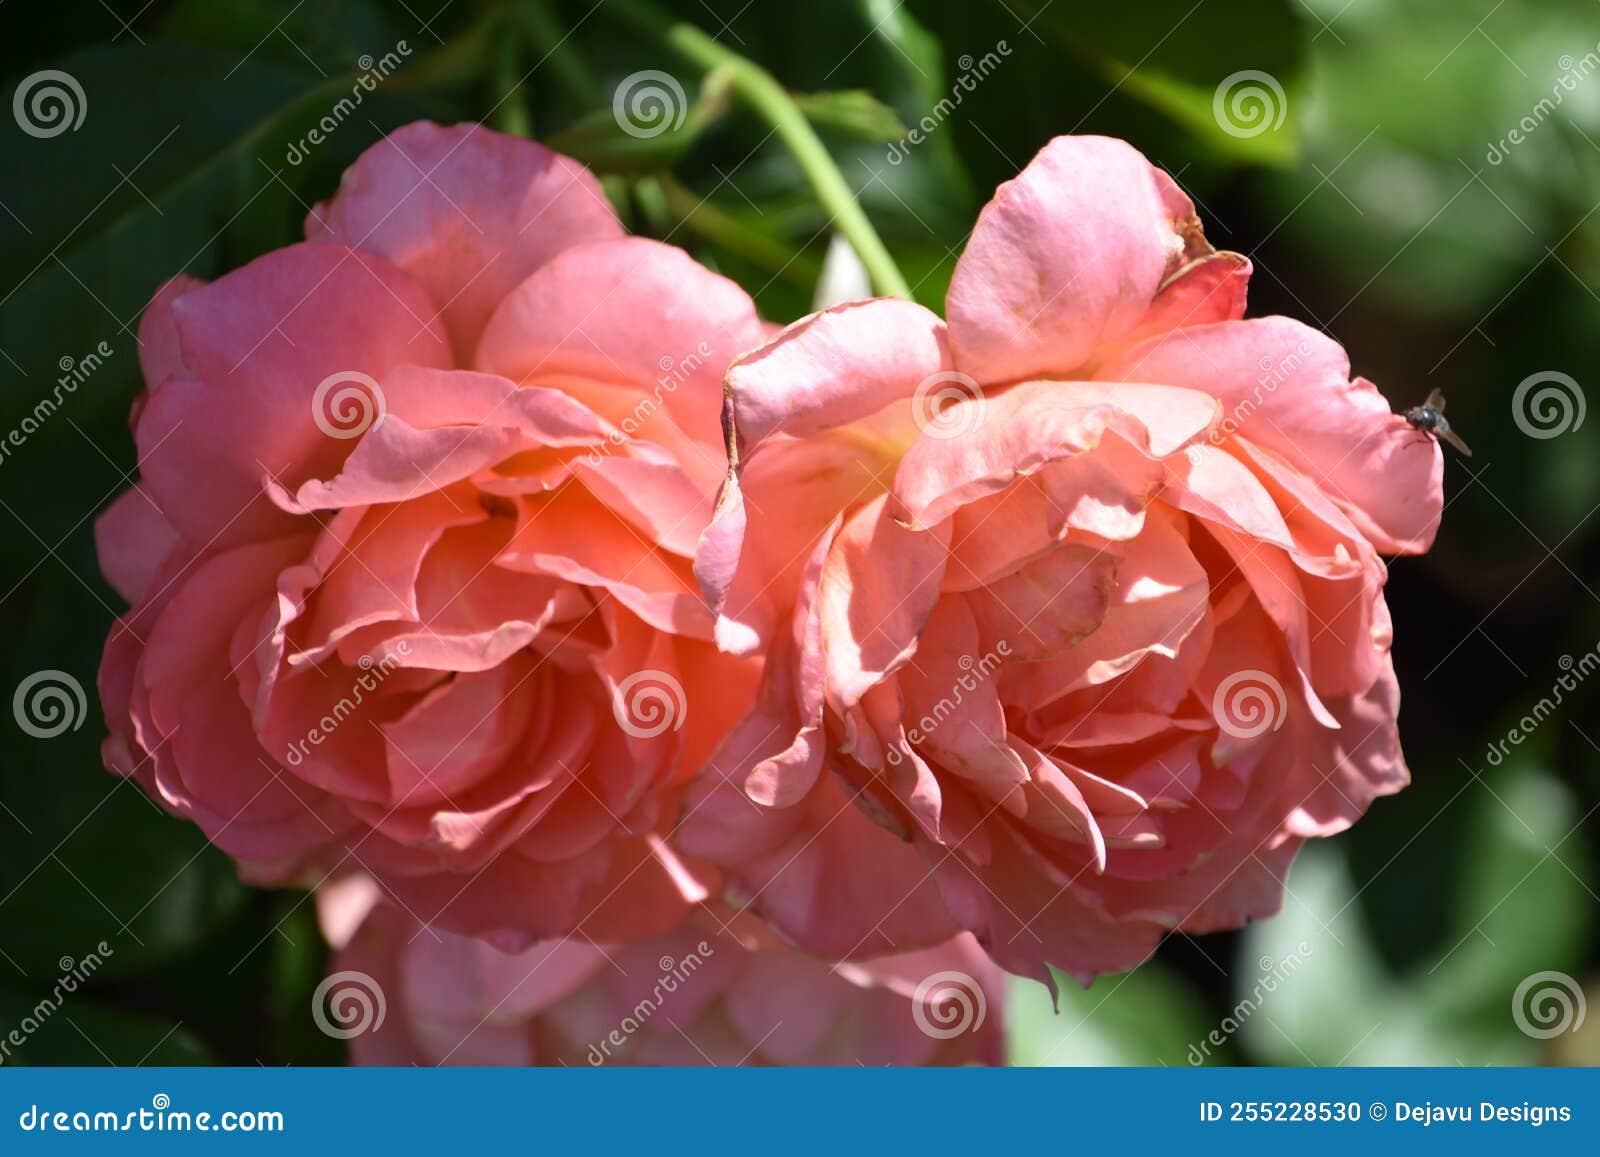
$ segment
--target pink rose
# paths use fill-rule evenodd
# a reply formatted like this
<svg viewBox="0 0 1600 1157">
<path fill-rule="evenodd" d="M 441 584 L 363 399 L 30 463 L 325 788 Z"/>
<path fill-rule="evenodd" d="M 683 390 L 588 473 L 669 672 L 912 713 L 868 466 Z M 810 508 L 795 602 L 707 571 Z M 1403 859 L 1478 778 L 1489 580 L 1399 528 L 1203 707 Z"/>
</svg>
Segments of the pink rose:
<svg viewBox="0 0 1600 1157">
<path fill-rule="evenodd" d="M 1191 203 L 1172 180 L 1119 140 L 1067 137 L 1052 142 L 986 206 L 952 278 L 945 322 L 917 305 L 891 299 L 843 305 L 802 320 L 728 372 L 730 471 L 696 562 L 724 646 L 740 654 L 770 647 L 763 695 L 699 783 L 680 832 L 682 847 L 717 861 L 776 929 L 808 950 L 842 959 L 930 944 L 968 928 L 1005 968 L 1041 977 L 1048 961 L 1081 978 L 1139 963 L 1167 930 L 1227 929 L 1277 910 L 1289 861 L 1303 839 L 1337 833 L 1408 779 L 1399 747 L 1382 555 L 1426 551 L 1441 515 L 1440 451 L 1405 423 L 1327 335 L 1282 317 L 1242 320 L 1249 261 L 1207 245 Z"/>
<path fill-rule="evenodd" d="M 933 949 L 836 967 L 782 947 L 758 921 L 704 906 L 669 933 L 623 946 L 604 946 L 585 940 L 550 941 L 509 955 L 479 941 L 423 929 L 396 907 L 379 903 L 371 882 L 355 878 L 318 892 L 319 913 L 336 951 L 317 1011 L 339 1035 L 348 1035 L 352 1060 L 361 1064 L 743 1066 L 766 1065 L 937 1065 L 1003 1062 L 1004 976 L 966 934 Z"/>
<path fill-rule="evenodd" d="M 132 412 L 141 479 L 96 524 L 103 570 L 133 605 L 109 637 L 99 683 L 111 730 L 104 759 L 175 813 L 192 819 L 257 882 L 303 882 L 360 865 L 418 915 L 514 945 L 576 929 L 612 940 L 666 929 L 707 892 L 703 867 L 684 862 L 664 844 L 684 787 L 754 689 L 755 664 L 718 655 L 690 565 L 723 465 L 716 433 L 724 366 L 765 333 L 745 292 L 664 244 L 625 237 L 595 179 L 579 165 L 530 142 L 475 128 L 413 124 L 368 150 L 307 222 L 308 242 L 272 252 L 208 285 L 180 277 L 158 291 L 140 326 L 146 392 Z"/>
</svg>

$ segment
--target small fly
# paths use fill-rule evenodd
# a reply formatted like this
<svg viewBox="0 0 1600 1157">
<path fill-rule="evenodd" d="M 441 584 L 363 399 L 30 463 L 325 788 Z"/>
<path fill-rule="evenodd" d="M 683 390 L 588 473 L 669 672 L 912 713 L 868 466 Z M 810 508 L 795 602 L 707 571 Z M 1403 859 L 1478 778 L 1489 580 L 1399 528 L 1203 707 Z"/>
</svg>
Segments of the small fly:
<svg viewBox="0 0 1600 1157">
<path fill-rule="evenodd" d="M 1441 390 L 1433 389 L 1423 404 L 1404 411 L 1403 417 L 1413 428 L 1444 440 L 1466 457 L 1471 457 L 1471 450 L 1461 438 L 1454 432 L 1445 416 L 1446 400 Z"/>
</svg>

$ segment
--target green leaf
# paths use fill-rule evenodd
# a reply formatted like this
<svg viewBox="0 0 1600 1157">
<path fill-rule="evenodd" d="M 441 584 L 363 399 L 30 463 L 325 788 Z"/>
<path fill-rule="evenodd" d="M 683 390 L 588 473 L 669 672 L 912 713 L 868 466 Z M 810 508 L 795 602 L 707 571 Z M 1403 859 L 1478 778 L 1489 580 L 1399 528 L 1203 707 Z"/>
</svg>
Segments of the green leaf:
<svg viewBox="0 0 1600 1157">
<path fill-rule="evenodd" d="M 119 783 L 98 767 L 84 770 L 96 778 L 70 793 L 59 791 L 54 802 L 58 807 L 91 792 L 96 801 L 82 806 L 88 817 L 79 827 L 59 819 L 51 828 L 68 827 L 69 833 L 56 849 L 38 839 L 9 839 L 0 862 L 0 879 L 6 879 L 0 949 L 32 978 L 55 971 L 62 957 L 75 958 L 106 944 L 104 975 L 123 974 L 154 966 L 191 947 L 240 908 L 246 894 L 231 865 L 194 828 L 156 812 L 154 803 L 138 797 L 139 788 Z M 40 817 L 30 813 L 31 827 L 43 837 Z"/>
<path fill-rule="evenodd" d="M 69 1066 L 193 1066 L 215 1064 L 214 1059 L 200 1042 L 178 1025 L 158 1018 L 111 1009 L 83 995 L 53 987 L 37 992 L 0 990 L 0 1022 L 23 1039 L 19 1046 L 11 1037 L 0 1039 L 6 1064 Z"/>
<path fill-rule="evenodd" d="M 414 118 L 420 106 L 379 86 L 317 147 L 306 136 L 343 100 L 352 100 L 352 74 L 320 78 L 312 67 L 233 55 L 194 45 L 154 41 L 98 46 L 56 62 L 83 90 L 87 112 L 80 128 L 44 140 L 27 134 L 9 117 L 0 128 L 0 144 L 10 161 L 0 178 L 0 199 L 21 226 L 0 233 L 0 261 L 9 272 L 0 302 L 0 347 L 13 367 L 0 406 L 0 423 L 10 427 L 54 391 L 62 368 L 106 342 L 115 352 L 89 388 L 68 397 L 75 422 L 105 405 L 124 412 L 138 384 L 135 345 L 138 315 L 159 283 L 183 271 L 206 277 L 296 238 L 309 204 L 334 189 L 340 169 L 384 127 Z"/>
<path fill-rule="evenodd" d="M 1380 1027 L 1390 1015 L 1393 1003 L 1382 961 L 1371 943 L 1342 856 L 1322 842 L 1313 842 L 1300 852 L 1291 871 L 1282 912 L 1274 918 L 1249 925 L 1243 934 L 1234 994 L 1240 1036 L 1254 1056 L 1283 1065 L 1357 1063 L 1349 1055 L 1366 1040 L 1383 1034 Z M 1263 991 L 1266 977 L 1282 977 L 1271 993 Z"/>
<path fill-rule="evenodd" d="M 610 109 L 593 111 L 582 116 L 547 142 L 551 148 L 574 158 L 599 173 L 636 175 L 670 169 L 683 157 L 698 135 L 699 127 L 685 120 L 677 127 L 666 127 L 658 135 L 642 136 L 624 132 Z"/>
<path fill-rule="evenodd" d="M 1472 850 L 1457 892 L 1452 939 L 1441 958 L 1427 970 L 1428 986 L 1441 1018 L 1473 1018 L 1507 1030 L 1513 993 L 1527 977 L 1544 971 L 1580 971 L 1594 934 L 1594 904 L 1586 881 L 1592 878 L 1592 860 L 1582 839 L 1580 810 L 1565 786 L 1526 761 L 1486 773 L 1468 825 L 1467 844 Z"/>
<path fill-rule="evenodd" d="M 1008 1064 L 1027 1067 L 1055 1067 L 1101 1065 L 1180 1065 L 1203 1062 L 1191 1060 L 1192 1050 L 1211 1027 L 1207 1013 L 1181 979 L 1153 961 L 1125 974 L 1100 976 L 1087 990 L 1057 972 L 1060 1012 L 1054 1012 L 1048 990 L 1036 981 L 1012 977 L 1008 991 Z M 1226 1050 L 1214 1050 L 1210 1059 L 1214 1063 Z"/>
<path fill-rule="evenodd" d="M 1585 0 L 1512 0 L 1479 6 L 1447 0 L 1420 0 L 1403 6 L 1304 0 L 1312 21 L 1329 21 L 1330 31 L 1317 37 L 1306 121 L 1305 166 L 1274 181 L 1273 219 L 1340 276 L 1339 306 L 1359 295 L 1379 317 L 1398 306 L 1465 328 L 1501 311 L 1506 296 L 1526 276 L 1549 258 L 1552 247 L 1573 273 L 1555 266 L 1562 279 L 1596 284 L 1593 196 L 1600 157 L 1600 122 L 1592 91 L 1593 5 Z M 1517 511 L 1540 511 L 1545 503 L 1498 492 Z M 1509 477 L 1521 471 L 1489 451 Z M 1563 309 L 1567 294 L 1540 297 Z M 1564 534 L 1587 507 L 1559 523 Z M 1547 348 L 1538 337 L 1530 337 L 1530 351 Z M 1579 290 L 1587 309 L 1594 300 Z"/>
<path fill-rule="evenodd" d="M 327 974 L 329 953 L 317 923 L 315 901 L 301 893 L 280 897 L 274 905 L 275 932 L 273 938 L 270 1001 L 277 1056 L 293 1058 L 298 1063 L 338 1065 L 344 1056 L 340 1042 L 319 1029 L 312 1015 L 315 990 Z"/>
<path fill-rule="evenodd" d="M 1438 958 L 1397 977 L 1387 972 L 1372 944 L 1342 858 L 1325 844 L 1314 843 L 1301 852 L 1291 875 L 1284 913 L 1247 930 L 1244 940 L 1246 959 L 1301 960 L 1292 978 L 1242 1020 L 1242 1035 L 1253 1054 L 1279 1064 L 1356 1065 L 1527 1064 L 1538 1055 L 1538 1041 L 1522 1031 L 1513 1012 L 1513 995 L 1524 981 L 1537 974 L 1579 972 L 1592 937 L 1593 917 L 1586 884 L 1592 864 L 1578 837 L 1579 811 L 1564 786 L 1529 763 L 1533 751 L 1523 748 L 1524 762 L 1504 767 L 1468 798 L 1465 844 L 1472 852 L 1455 884 L 1453 926 Z M 1235 996 L 1243 1001 L 1250 982 L 1242 978 Z"/>
<path fill-rule="evenodd" d="M 1027 23 L 1032 30 L 1091 65 L 1115 88 L 1152 106 L 1207 142 L 1220 155 L 1258 164 L 1285 165 L 1294 159 L 1299 148 L 1302 84 L 1307 49 L 1300 21 L 1289 0 L 1215 0 L 1200 6 L 1189 0 L 1149 0 L 1135 5 L 1122 0 L 1082 0 L 1071 5 L 1045 0 L 993 0 Z"/>
<path fill-rule="evenodd" d="M 361 54 L 381 55 L 394 47 L 396 37 L 406 35 L 392 28 L 377 0 L 320 0 L 316 5 L 302 5 L 290 0 L 176 0 L 161 18 L 161 36 L 231 51 L 235 57 L 259 54 L 290 63 L 310 59 L 330 74 L 354 70 Z"/>
<path fill-rule="evenodd" d="M 920 119 L 947 94 L 947 76 L 943 49 L 938 38 L 914 17 L 908 6 L 899 0 L 857 0 L 872 38 L 892 50 L 884 56 L 891 64 L 883 90 L 904 123 Z M 953 205 L 964 205 L 973 199 L 972 183 L 950 136 L 934 137 L 914 155 L 942 187 L 945 201 Z"/>
<path fill-rule="evenodd" d="M 908 131 L 895 111 L 864 90 L 844 91 L 794 95 L 795 102 L 815 125 L 835 129 L 866 140 L 886 143 L 901 139 Z"/>
<path fill-rule="evenodd" d="M 639 76 L 616 91 L 613 106 L 588 112 L 545 143 L 553 149 L 571 156 L 600 173 L 641 174 L 668 170 L 680 161 L 708 127 L 723 117 L 731 106 L 723 80 L 714 72 L 706 77 L 698 97 L 691 103 L 678 80 L 663 73 L 659 77 Z"/>
<path fill-rule="evenodd" d="M 29 441 L 0 472 L 0 520 L 15 537 L 14 548 L 0 555 L 0 614 L 0 691 L 8 704 L 15 688 L 40 670 L 57 670 L 84 692 L 74 726 L 46 739 L 24 731 L 10 709 L 0 716 L 0 955 L 0 978 L 18 968 L 34 982 L 57 975 L 60 957 L 81 958 L 103 940 L 109 945 L 101 975 L 121 975 L 163 964 L 196 945 L 239 908 L 246 894 L 231 865 L 193 825 L 168 816 L 133 782 L 106 772 L 98 749 L 106 731 L 95 693 L 95 674 L 111 623 L 122 602 L 97 576 L 92 513 L 125 485 L 122 472 L 133 456 L 123 415 L 105 411 L 96 421 L 71 409 L 57 418 L 58 446 Z"/>
<path fill-rule="evenodd" d="M 891 47 L 904 64 L 897 72 L 897 88 L 913 95 L 918 106 L 924 108 L 935 102 L 942 91 L 944 74 L 944 54 L 938 38 L 916 20 L 903 4 L 892 0 L 857 0 L 864 22 L 871 28 L 869 36 Z"/>
</svg>

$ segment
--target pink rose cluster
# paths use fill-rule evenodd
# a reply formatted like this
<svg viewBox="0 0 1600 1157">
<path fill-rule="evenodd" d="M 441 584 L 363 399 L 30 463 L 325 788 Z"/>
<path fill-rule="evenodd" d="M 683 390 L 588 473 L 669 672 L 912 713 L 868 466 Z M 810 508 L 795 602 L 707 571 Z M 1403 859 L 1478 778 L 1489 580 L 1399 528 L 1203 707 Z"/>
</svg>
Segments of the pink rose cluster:
<svg viewBox="0 0 1600 1157">
<path fill-rule="evenodd" d="M 1340 831 L 1404 782 L 1382 556 L 1425 552 L 1440 520 L 1442 460 L 1324 334 L 1283 318 L 1243 319 L 1249 261 L 1208 246 L 1188 197 L 1126 143 L 1058 137 L 985 207 L 953 275 L 944 316 L 893 298 L 838 304 L 779 331 L 740 288 L 669 245 L 626 235 L 594 177 L 571 159 L 486 129 L 419 123 L 371 147 L 306 222 L 306 239 L 206 284 L 181 275 L 158 289 L 140 327 L 145 390 L 131 412 L 140 476 L 95 525 L 102 569 L 131 606 L 110 631 L 100 674 L 107 766 L 203 829 L 253 883 L 316 888 L 338 980 L 366 984 L 363 1032 L 347 1033 L 355 1060 L 374 1063 L 862 1064 L 1001 1063 L 1005 975 L 1091 977 L 1139 964 L 1167 932 L 1225 929 L 1274 912 L 1300 842 Z"/>
</svg>

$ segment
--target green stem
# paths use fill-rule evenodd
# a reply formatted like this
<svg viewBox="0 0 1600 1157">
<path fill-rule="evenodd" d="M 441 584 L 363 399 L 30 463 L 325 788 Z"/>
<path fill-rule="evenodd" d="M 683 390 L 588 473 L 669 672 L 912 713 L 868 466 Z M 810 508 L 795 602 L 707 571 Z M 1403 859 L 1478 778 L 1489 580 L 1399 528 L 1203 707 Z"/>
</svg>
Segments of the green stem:
<svg viewBox="0 0 1600 1157">
<path fill-rule="evenodd" d="M 758 64 L 729 50 L 694 25 L 673 20 L 647 0 L 611 0 L 610 9 L 647 34 L 660 37 L 689 61 L 706 71 L 719 70 L 727 75 L 731 90 L 771 125 L 775 133 L 795 158 L 823 207 L 829 211 L 834 223 L 860 256 L 877 290 L 884 295 L 911 298 L 910 288 L 837 166 L 805 116 L 783 87 Z"/>
</svg>

